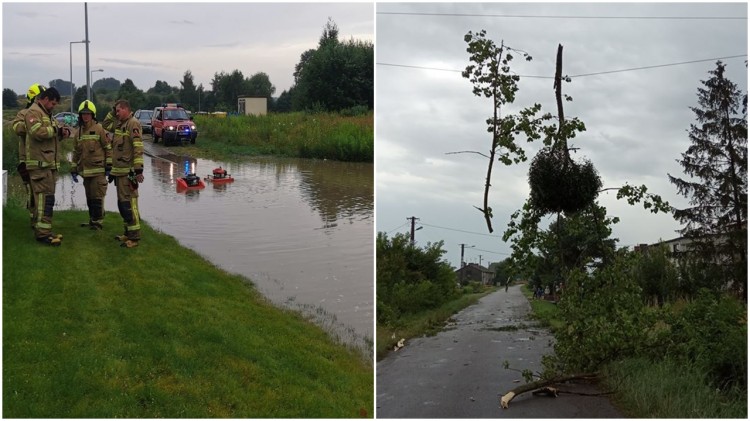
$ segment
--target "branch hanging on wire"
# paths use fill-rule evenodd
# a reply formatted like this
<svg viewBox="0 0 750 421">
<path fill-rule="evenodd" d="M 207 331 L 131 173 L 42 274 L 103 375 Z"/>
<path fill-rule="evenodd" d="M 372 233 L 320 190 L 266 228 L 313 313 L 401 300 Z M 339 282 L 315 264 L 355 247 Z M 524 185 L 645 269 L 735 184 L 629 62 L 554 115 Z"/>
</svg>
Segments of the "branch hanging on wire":
<svg viewBox="0 0 750 421">
<path fill-rule="evenodd" d="M 455 154 L 468 153 L 472 153 L 480 155 L 486 158 L 489 158 L 489 156 L 483 153 L 476 151 L 456 151 L 454 152 L 447 152 L 444 154 L 448 155 Z"/>
</svg>

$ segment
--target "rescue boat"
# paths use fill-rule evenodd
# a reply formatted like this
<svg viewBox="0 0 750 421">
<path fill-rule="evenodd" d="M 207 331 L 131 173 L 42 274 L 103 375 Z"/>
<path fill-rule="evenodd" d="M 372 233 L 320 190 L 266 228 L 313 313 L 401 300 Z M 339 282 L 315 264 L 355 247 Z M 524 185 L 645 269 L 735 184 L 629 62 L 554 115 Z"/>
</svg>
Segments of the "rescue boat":
<svg viewBox="0 0 750 421">
<path fill-rule="evenodd" d="M 213 169 L 212 174 L 206 176 L 204 180 L 209 181 L 216 183 L 220 183 L 233 182 L 234 178 L 229 175 L 226 170 L 221 167 Z"/>
<path fill-rule="evenodd" d="M 177 179 L 176 182 L 178 190 L 194 190 L 201 189 L 205 188 L 205 184 L 198 176 L 193 173 L 187 174 L 183 177 Z"/>
</svg>

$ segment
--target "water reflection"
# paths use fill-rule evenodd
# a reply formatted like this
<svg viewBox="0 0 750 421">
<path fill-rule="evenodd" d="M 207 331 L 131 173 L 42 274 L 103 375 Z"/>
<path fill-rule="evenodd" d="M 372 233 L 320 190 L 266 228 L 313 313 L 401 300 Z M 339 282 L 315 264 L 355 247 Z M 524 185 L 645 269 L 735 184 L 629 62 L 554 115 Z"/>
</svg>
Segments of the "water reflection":
<svg viewBox="0 0 750 421">
<path fill-rule="evenodd" d="M 185 246 L 195 250 L 223 269 L 250 277 L 262 293 L 277 303 L 305 310 L 322 324 L 326 324 L 346 341 L 363 341 L 363 337 L 372 339 L 374 314 L 373 297 L 373 165 L 367 164 L 276 158 L 260 158 L 237 162 L 219 162 L 182 156 L 146 157 L 144 172 L 146 179 L 139 189 L 141 217 L 155 228 L 175 237 Z M 206 183 L 206 189 L 177 192 L 176 180 L 184 175 L 185 161 L 201 179 L 222 165 L 236 180 L 230 183 Z M 85 195 L 81 184 L 73 184 L 69 177 L 62 176 L 58 183 L 58 208 L 86 209 Z M 105 200 L 106 211 L 117 213 L 115 189 L 111 187 Z M 117 225 L 105 229 L 120 230 L 119 219 Z"/>
</svg>

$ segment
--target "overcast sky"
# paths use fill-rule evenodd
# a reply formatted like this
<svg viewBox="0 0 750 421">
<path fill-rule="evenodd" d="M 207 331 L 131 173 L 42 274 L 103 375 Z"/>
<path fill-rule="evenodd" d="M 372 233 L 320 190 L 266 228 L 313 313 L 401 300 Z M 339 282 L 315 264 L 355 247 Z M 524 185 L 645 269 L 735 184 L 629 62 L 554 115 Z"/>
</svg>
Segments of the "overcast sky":
<svg viewBox="0 0 750 421">
<path fill-rule="evenodd" d="M 215 73 L 240 70 L 246 78 L 258 72 L 267 72 L 278 96 L 292 85 L 294 68 L 303 52 L 315 48 L 329 17 L 338 25 L 340 40 L 356 39 L 374 41 L 373 3 L 131 3 L 88 2 L 88 18 L 90 69 L 104 69 L 93 74 L 93 80 L 111 76 L 123 82 L 129 77 L 140 90 L 148 90 L 159 79 L 179 88 L 185 71 L 191 70 L 196 85 L 202 84 L 207 90 Z M 2 3 L 3 38 L 3 86 L 21 94 L 34 82 L 46 84 L 53 79 L 70 80 L 70 42 L 85 40 L 84 3 Z M 86 84 L 85 44 L 72 44 L 73 81 L 78 87 Z"/>
<path fill-rule="evenodd" d="M 512 213 L 521 207 L 528 196 L 527 163 L 508 167 L 495 163 L 489 205 L 493 208 L 495 233 L 490 237 L 482 214 L 474 206 L 481 207 L 488 159 L 475 154 L 445 154 L 449 152 L 472 150 L 489 153 L 491 139 L 484 121 L 493 114 L 491 100 L 472 95 L 472 84 L 459 73 L 469 64 L 464 34 L 486 29 L 489 38 L 532 54 L 534 61 L 513 60 L 512 68 L 521 76 L 514 111 L 537 102 L 553 115 L 557 115 L 552 79 L 522 77 L 527 76 L 554 76 L 557 44 L 563 44 L 563 74 L 576 75 L 747 54 L 747 3 L 678 3 L 569 4 L 561 3 L 429 4 L 377 4 L 376 26 L 376 229 L 392 235 L 409 230 L 407 217 L 418 217 L 417 245 L 444 240 L 447 260 L 458 268 L 461 242 L 474 248 L 466 248 L 465 261 L 485 264 L 506 258 L 511 249 L 500 239 Z M 588 129 L 571 143 L 580 149 L 574 158 L 589 157 L 601 175 L 604 187 L 644 184 L 678 208 L 688 203 L 667 180 L 667 173 L 684 178 L 681 166 L 676 161 L 689 146 L 686 129 L 696 120 L 689 107 L 696 106 L 696 91 L 716 65 L 714 61 L 573 78 L 562 90 L 574 99 L 564 104 L 565 117 L 579 117 Z M 600 196 L 600 203 L 621 220 L 612 233 L 625 246 L 675 238 L 680 225 L 669 215 L 657 215 L 615 199 L 615 192 Z M 727 77 L 747 91 L 746 57 L 722 60 L 727 64 Z M 623 17 L 745 17 L 741 20 L 640 19 L 607 19 Z M 488 15 L 559 16 L 600 17 L 596 18 L 563 18 L 501 17 Z M 530 161 L 540 146 L 522 141 Z M 433 70 L 397 66 L 429 67 Z M 551 219 L 542 221 L 545 229 Z"/>
</svg>

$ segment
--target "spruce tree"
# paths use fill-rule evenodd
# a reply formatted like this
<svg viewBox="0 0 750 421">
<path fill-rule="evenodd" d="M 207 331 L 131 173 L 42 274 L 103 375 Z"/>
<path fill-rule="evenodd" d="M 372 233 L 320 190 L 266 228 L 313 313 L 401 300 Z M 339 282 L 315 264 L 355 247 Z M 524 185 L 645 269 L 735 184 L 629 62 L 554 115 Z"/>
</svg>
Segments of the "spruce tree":
<svg viewBox="0 0 750 421">
<path fill-rule="evenodd" d="M 679 161 L 689 179 L 681 179 L 668 174 L 670 182 L 677 187 L 678 193 L 690 199 L 688 208 L 675 210 L 674 215 L 677 220 L 686 225 L 681 231 L 684 236 L 693 240 L 693 249 L 696 258 L 700 259 L 708 268 L 720 269 L 722 286 L 730 283 L 733 288 L 747 292 L 747 131 L 746 109 L 747 97 L 740 92 L 736 84 L 725 78 L 725 65 L 718 61 L 716 69 L 709 72 L 711 78 L 701 82 L 703 86 L 698 88 L 698 107 L 691 107 L 697 122 L 690 125 L 689 132 L 690 146 Z"/>
</svg>

